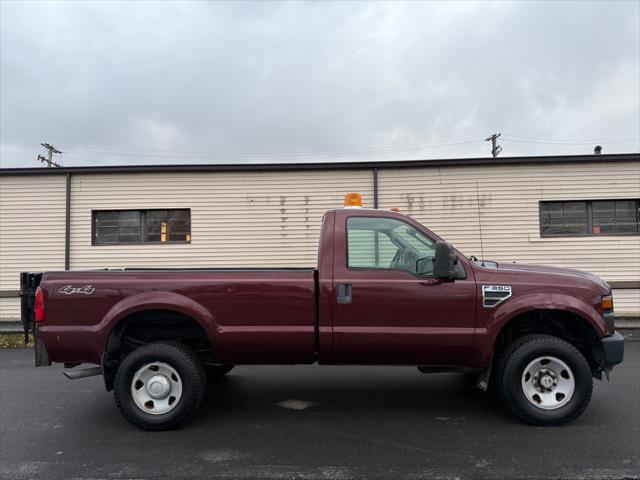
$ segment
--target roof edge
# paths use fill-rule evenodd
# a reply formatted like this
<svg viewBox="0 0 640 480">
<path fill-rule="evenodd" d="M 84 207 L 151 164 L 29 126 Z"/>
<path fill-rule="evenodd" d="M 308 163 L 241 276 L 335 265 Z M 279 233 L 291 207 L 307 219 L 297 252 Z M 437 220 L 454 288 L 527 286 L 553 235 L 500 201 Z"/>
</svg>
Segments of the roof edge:
<svg viewBox="0 0 640 480">
<path fill-rule="evenodd" d="M 0 168 L 0 176 L 35 175 L 57 175 L 78 173 L 87 174 L 116 173 L 151 173 L 174 172 L 218 172 L 241 171 L 285 171 L 308 170 L 340 170 L 433 167 L 496 165 L 529 165 L 555 163 L 619 162 L 640 160 L 640 153 L 624 153 L 622 154 L 532 156 L 510 157 L 481 157 L 423 160 L 362 161 L 354 162 L 275 163 L 217 164 L 182 164 L 80 166 L 56 168 L 33 167 L 27 168 Z"/>
</svg>

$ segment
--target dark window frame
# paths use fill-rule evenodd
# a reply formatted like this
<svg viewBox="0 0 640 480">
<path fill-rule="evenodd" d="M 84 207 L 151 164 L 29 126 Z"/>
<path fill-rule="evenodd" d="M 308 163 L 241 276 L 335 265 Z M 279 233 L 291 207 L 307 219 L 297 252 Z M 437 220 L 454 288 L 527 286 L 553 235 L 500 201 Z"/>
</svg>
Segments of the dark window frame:
<svg viewBox="0 0 640 480">
<path fill-rule="evenodd" d="M 588 200 L 582 199 L 560 200 L 546 200 L 538 202 L 539 222 L 539 232 L 541 238 L 557 238 L 580 237 L 600 237 L 623 236 L 636 236 L 640 235 L 640 198 L 604 198 L 602 199 L 592 199 Z M 617 201 L 631 201 L 636 203 L 635 209 L 636 211 L 636 222 L 638 222 L 638 231 L 634 232 L 615 232 L 593 233 L 594 222 L 593 221 L 593 202 L 615 202 Z M 586 233 L 574 234 L 569 233 L 553 234 L 544 233 L 543 228 L 543 214 L 542 207 L 544 204 L 557 203 L 579 203 L 582 202 L 586 204 Z"/>
<path fill-rule="evenodd" d="M 91 241 L 92 246 L 136 245 L 141 245 L 190 244 L 192 240 L 191 217 L 191 208 L 156 208 L 154 209 L 115 209 L 91 210 Z M 105 212 L 138 212 L 140 215 L 140 240 L 134 241 L 99 242 L 97 236 L 97 214 Z M 167 241 L 155 240 L 147 240 L 147 212 L 156 212 L 158 211 L 181 211 L 188 212 L 188 230 L 189 240 L 168 240 L 169 232 L 167 232 Z"/>
</svg>

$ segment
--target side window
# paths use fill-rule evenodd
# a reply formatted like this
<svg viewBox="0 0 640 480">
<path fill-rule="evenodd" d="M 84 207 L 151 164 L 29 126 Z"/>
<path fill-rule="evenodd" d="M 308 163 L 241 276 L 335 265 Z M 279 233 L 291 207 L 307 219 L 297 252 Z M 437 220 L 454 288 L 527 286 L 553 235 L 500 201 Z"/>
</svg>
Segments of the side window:
<svg viewBox="0 0 640 480">
<path fill-rule="evenodd" d="M 170 210 L 125 210 L 93 211 L 93 228 L 92 241 L 93 245 L 108 245 L 142 243 L 189 243 L 191 239 L 190 209 L 172 209 Z"/>
<path fill-rule="evenodd" d="M 540 216 L 541 236 L 558 236 L 585 235 L 588 233 L 587 216 L 587 203 L 583 201 L 568 201 L 566 202 L 542 202 L 540 205 Z"/>
<path fill-rule="evenodd" d="M 419 258 L 434 257 L 435 242 L 408 224 L 396 219 L 380 217 L 352 217 L 347 219 L 347 268 L 401 269 L 416 275 L 416 263 Z"/>
<path fill-rule="evenodd" d="M 617 200 L 559 201 L 550 201 L 540 202 L 540 231 L 541 237 L 554 237 L 616 235 L 640 235 L 640 199 L 619 199 Z"/>
</svg>

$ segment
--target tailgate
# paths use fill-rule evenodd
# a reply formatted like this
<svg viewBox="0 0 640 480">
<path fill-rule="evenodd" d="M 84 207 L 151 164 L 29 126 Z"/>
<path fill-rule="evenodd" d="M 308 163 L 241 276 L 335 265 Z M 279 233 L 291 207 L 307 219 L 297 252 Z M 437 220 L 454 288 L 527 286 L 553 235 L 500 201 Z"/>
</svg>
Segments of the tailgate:
<svg viewBox="0 0 640 480">
<path fill-rule="evenodd" d="M 46 366 L 51 365 L 46 349 L 42 341 L 38 335 L 34 315 L 34 308 L 36 291 L 43 277 L 43 273 L 21 272 L 20 277 L 21 317 L 25 338 L 25 343 L 28 343 L 28 336 L 30 332 L 34 335 L 35 353 L 35 366 Z"/>
</svg>

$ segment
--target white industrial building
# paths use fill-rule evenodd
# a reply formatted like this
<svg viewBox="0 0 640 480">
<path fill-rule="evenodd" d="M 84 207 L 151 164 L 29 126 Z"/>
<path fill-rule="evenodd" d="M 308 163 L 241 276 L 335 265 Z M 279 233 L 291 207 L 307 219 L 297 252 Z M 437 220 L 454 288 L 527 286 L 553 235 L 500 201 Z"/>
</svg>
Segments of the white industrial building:
<svg viewBox="0 0 640 480">
<path fill-rule="evenodd" d="M 553 265 L 587 270 L 604 278 L 613 288 L 616 313 L 621 317 L 640 319 L 640 154 L 457 159 L 449 160 L 312 164 L 181 165 L 0 169 L 0 321 L 9 322 L 19 319 L 19 272 L 117 267 L 314 266 L 321 218 L 326 209 L 342 206 L 344 192 L 362 192 L 365 207 L 396 208 L 417 219 L 469 255 L 481 256 L 480 228 L 485 258 L 497 261 Z"/>
</svg>

